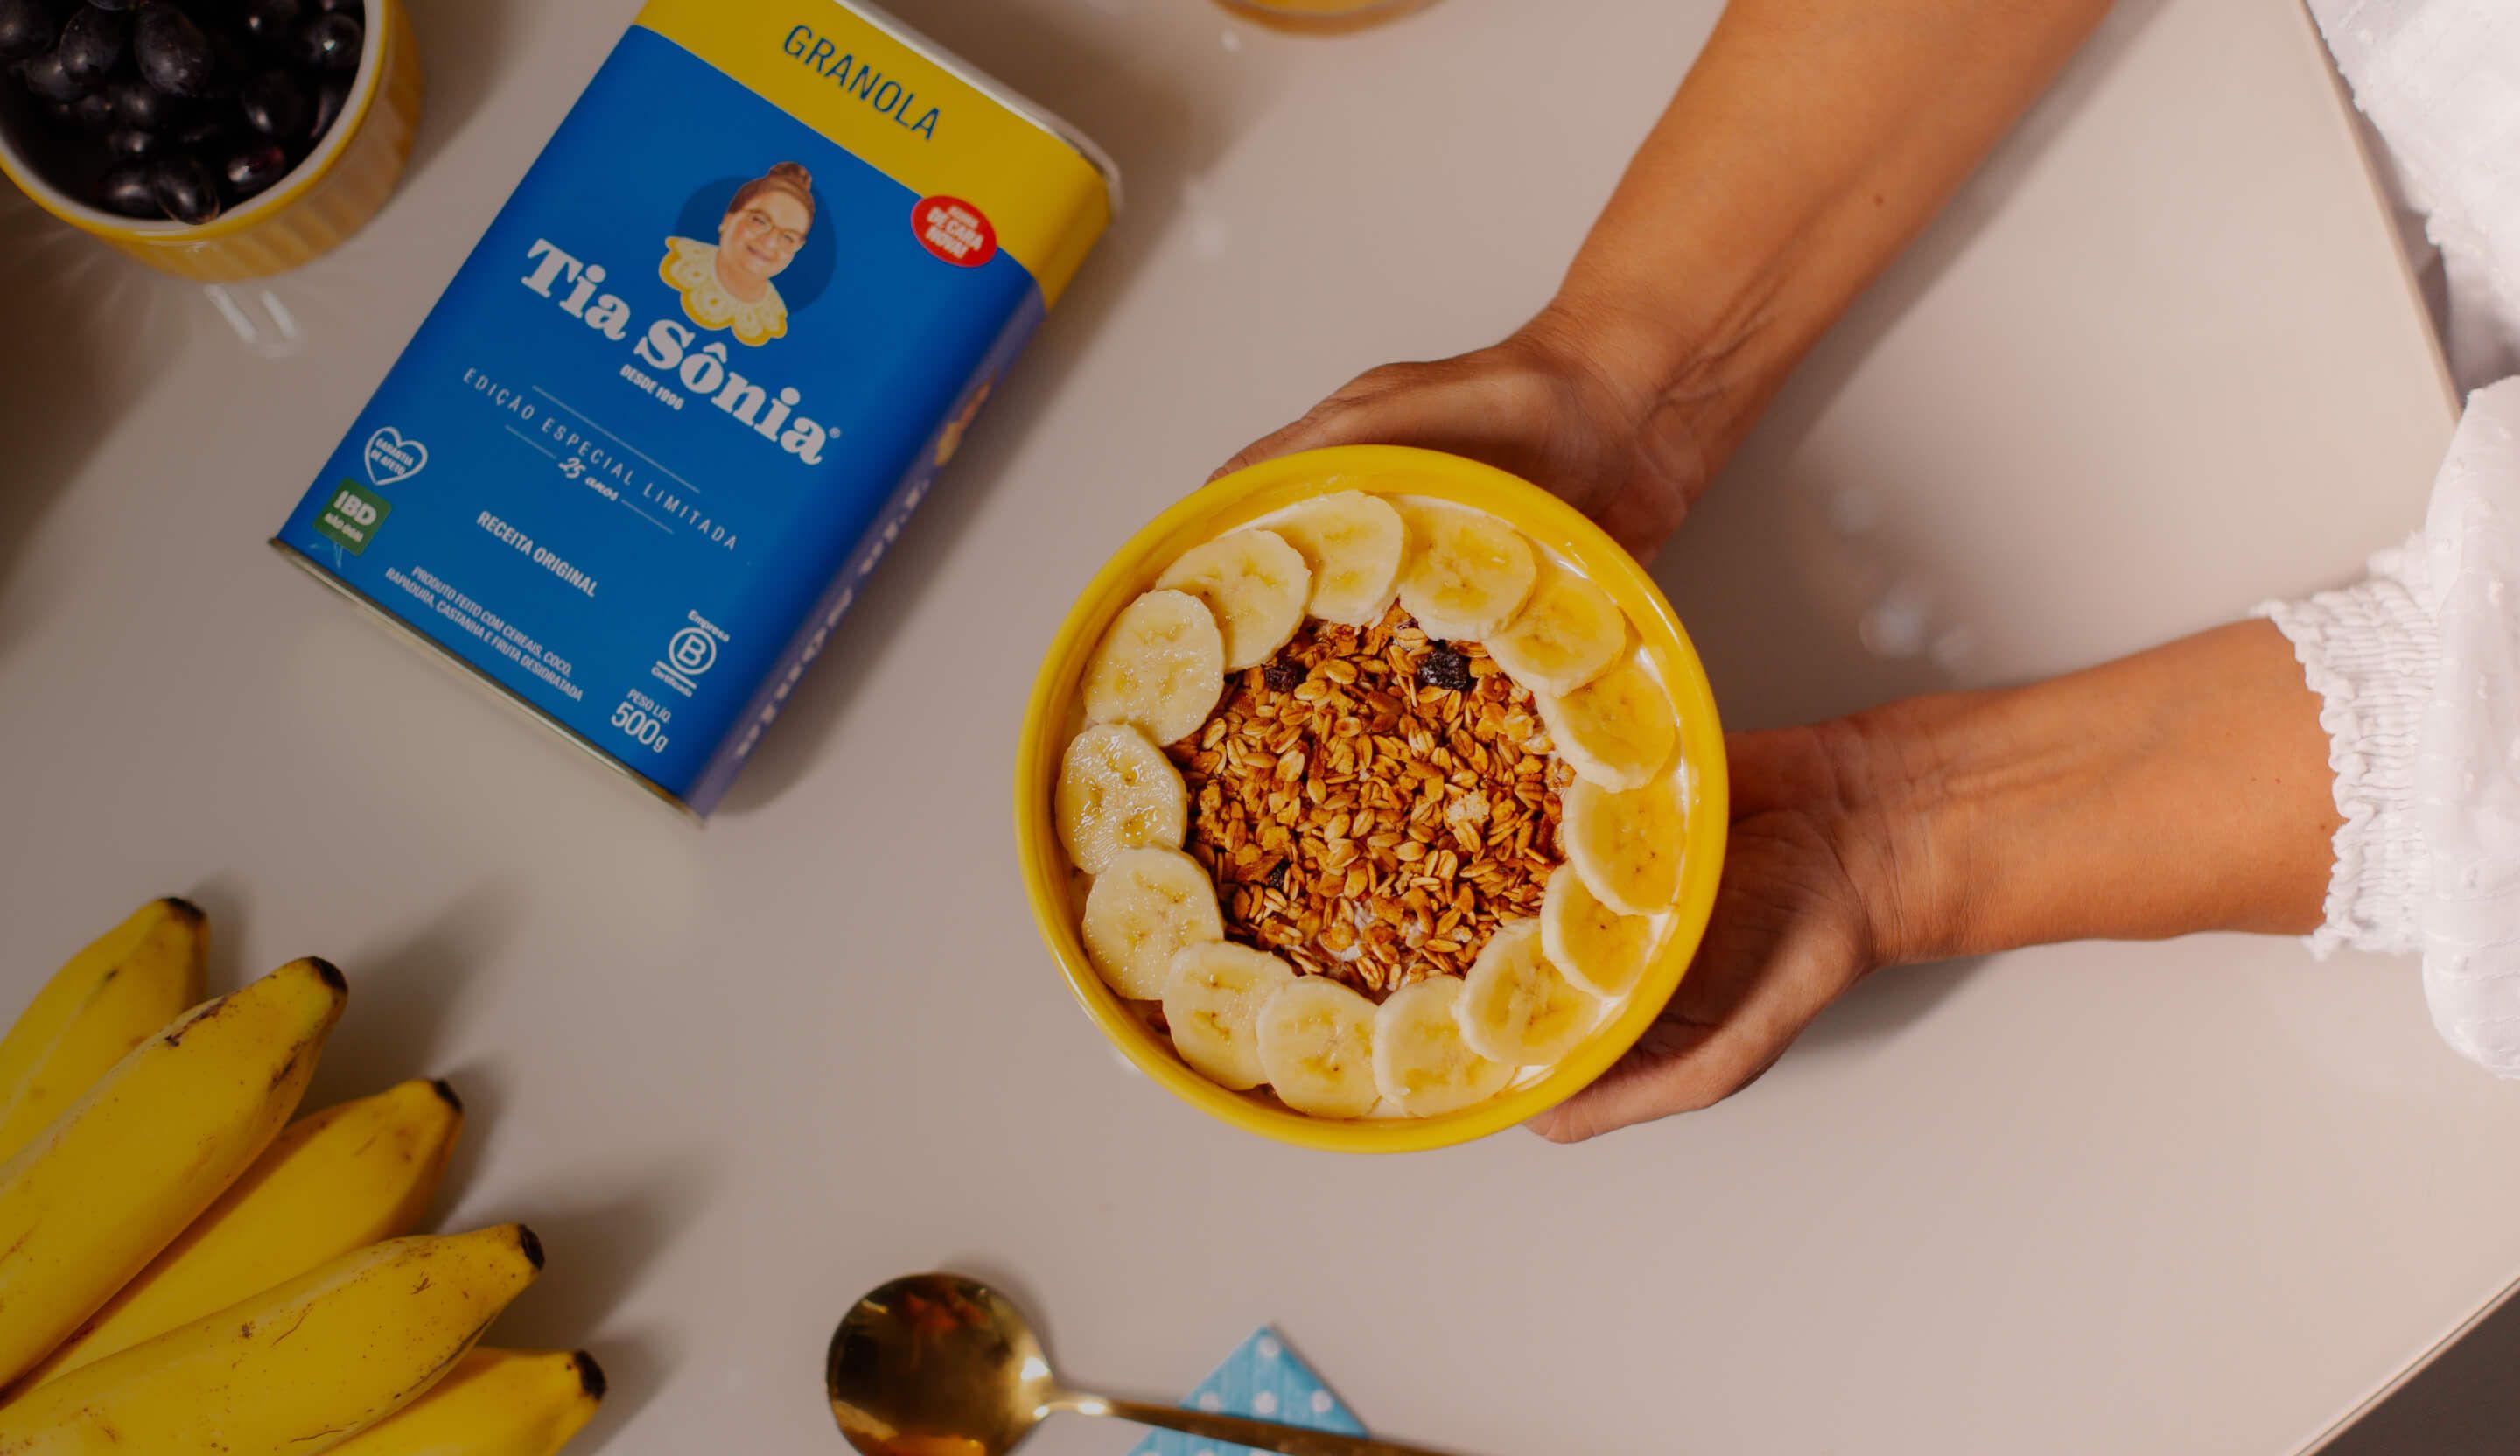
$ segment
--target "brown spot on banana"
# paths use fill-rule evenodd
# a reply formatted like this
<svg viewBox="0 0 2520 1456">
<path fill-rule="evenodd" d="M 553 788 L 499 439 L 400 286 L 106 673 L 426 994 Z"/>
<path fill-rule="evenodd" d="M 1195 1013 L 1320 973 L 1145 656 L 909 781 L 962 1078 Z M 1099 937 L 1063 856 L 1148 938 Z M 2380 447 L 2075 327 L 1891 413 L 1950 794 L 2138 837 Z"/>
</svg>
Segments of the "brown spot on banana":
<svg viewBox="0 0 2520 1456">
<path fill-rule="evenodd" d="M 270 1087 L 277 1088 L 289 1080 L 296 1071 L 308 1054 L 310 1048 L 301 1045 L 281 1068 L 276 1070 L 269 1083 Z"/>
</svg>

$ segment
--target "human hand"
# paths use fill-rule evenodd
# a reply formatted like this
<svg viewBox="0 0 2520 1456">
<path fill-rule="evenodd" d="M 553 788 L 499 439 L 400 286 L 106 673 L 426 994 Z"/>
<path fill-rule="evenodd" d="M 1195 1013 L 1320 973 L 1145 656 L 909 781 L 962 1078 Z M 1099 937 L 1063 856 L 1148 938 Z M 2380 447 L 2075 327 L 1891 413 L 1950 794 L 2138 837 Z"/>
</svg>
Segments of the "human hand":
<svg viewBox="0 0 2520 1456">
<path fill-rule="evenodd" d="M 1547 309 L 1503 343 L 1446 360 L 1385 366 L 1358 378 L 1296 422 L 1242 450 L 1228 470 L 1319 445 L 1413 444 L 1470 456 L 1527 478 L 1571 501 L 1641 558 L 1650 556 L 1677 525 L 1799 358 L 1933 214 L 2107 11 L 2109 0 L 1731 0 L 1674 100 L 1635 155 Z"/>
<path fill-rule="evenodd" d="M 1728 737 L 1732 820 L 1725 868 L 1706 935 L 1675 995 L 1633 1051 L 1598 1081 L 1533 1122 L 1542 1134 L 1565 1143 L 1717 1102 L 1753 1082 L 1828 1004 L 1874 968 L 2082 938 L 2152 939 L 2209 931 L 2302 934 L 2321 924 L 2339 825 L 2320 697 L 2307 688 L 2290 642 L 2266 620 L 2226 626 L 2060 678 L 2009 689 L 1911 699 L 1827 724 Z"/>
<path fill-rule="evenodd" d="M 1908 958 L 1921 929 L 1906 919 L 1927 897 L 1915 891 L 1940 877 L 1920 822 L 1901 808 L 1912 788 L 1905 762 L 1876 726 L 1862 719 L 1729 737 L 1732 822 L 1722 881 L 1705 937 L 1672 1001 L 1627 1056 L 1599 1080 L 1533 1121 L 1534 1131 L 1568 1144 L 1630 1125 L 1710 1106 L 1754 1082 L 1824 1008 L 1874 968 Z"/>
<path fill-rule="evenodd" d="M 1569 310 L 1556 304 L 1499 344 L 1434 362 L 1388 364 L 1361 375 L 1291 424 L 1245 447 L 1218 475 L 1291 453 L 1335 445 L 1371 443 L 1418 446 L 1473 458 L 1542 485 L 1591 516 L 1639 560 L 1649 560 L 1705 487 L 1732 443 L 1713 406 L 1715 387 L 1665 387 L 1658 369 L 1630 358 Z"/>
</svg>

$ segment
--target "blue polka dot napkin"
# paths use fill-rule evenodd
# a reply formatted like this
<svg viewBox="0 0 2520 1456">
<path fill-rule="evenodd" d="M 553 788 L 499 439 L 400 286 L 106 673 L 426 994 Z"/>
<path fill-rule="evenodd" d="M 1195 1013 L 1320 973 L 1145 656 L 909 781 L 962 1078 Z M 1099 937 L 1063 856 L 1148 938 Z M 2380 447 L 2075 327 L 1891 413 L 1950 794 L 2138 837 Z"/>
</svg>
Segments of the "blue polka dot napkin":
<svg viewBox="0 0 2520 1456">
<path fill-rule="evenodd" d="M 1310 1429 L 1364 1435 L 1366 1429 L 1322 1380 L 1289 1349 L 1276 1331 L 1266 1327 L 1254 1333 L 1181 1402 L 1182 1407 L 1259 1418 Z M 1164 1432 L 1151 1433 L 1133 1451 L 1130 1456 L 1264 1456 L 1251 1448 Z"/>
</svg>

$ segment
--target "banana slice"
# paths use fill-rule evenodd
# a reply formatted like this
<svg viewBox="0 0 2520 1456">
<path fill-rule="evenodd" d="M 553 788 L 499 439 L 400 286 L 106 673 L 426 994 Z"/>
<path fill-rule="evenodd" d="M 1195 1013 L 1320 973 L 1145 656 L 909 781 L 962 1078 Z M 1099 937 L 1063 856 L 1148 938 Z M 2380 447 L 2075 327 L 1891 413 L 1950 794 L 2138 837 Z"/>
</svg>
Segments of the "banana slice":
<svg viewBox="0 0 2520 1456">
<path fill-rule="evenodd" d="M 1590 683 L 1562 697 L 1535 692 L 1535 703 L 1558 753 L 1581 779 L 1617 792 L 1637 788 L 1653 778 L 1670 757 L 1677 741 L 1676 717 L 1657 681 L 1635 662 L 1622 662 Z"/>
<path fill-rule="evenodd" d="M 1463 1041 L 1471 1050 L 1495 1062 L 1517 1067 L 1553 1064 L 1580 1043 L 1598 1020 L 1599 1001 L 1566 978 L 1544 952 L 1541 928 L 1537 920 L 1519 920 L 1498 927 L 1466 975 L 1454 1008 Z"/>
<path fill-rule="evenodd" d="M 1397 511 L 1382 498 L 1352 489 L 1316 498 L 1279 517 L 1272 527 L 1301 554 L 1313 571 L 1309 611 L 1314 616 L 1344 626 L 1364 627 L 1379 619 L 1393 602 L 1407 544 L 1407 530 Z"/>
<path fill-rule="evenodd" d="M 1376 1014 L 1372 1034 L 1372 1058 L 1375 1081 L 1383 1096 L 1411 1116 L 1432 1116 L 1481 1103 L 1504 1088 L 1514 1075 L 1513 1068 L 1479 1055 L 1464 1042 L 1455 1010 L 1463 982 L 1458 978 L 1436 977 L 1409 985 L 1384 1001 Z"/>
<path fill-rule="evenodd" d="M 1482 640 L 1490 655 L 1512 679 L 1536 693 L 1565 695 L 1603 674 L 1626 650 L 1627 626 L 1623 613 L 1605 592 L 1584 577 L 1552 562 L 1544 563 L 1538 584 L 1521 612 L 1501 631 Z"/>
<path fill-rule="evenodd" d="M 1531 543 L 1508 525 L 1483 513 L 1450 507 L 1413 506 L 1404 513 L 1410 535 L 1411 558 L 1400 577 L 1398 601 L 1429 635 L 1438 639 L 1482 641 L 1507 625 L 1533 591 L 1538 566 Z"/>
<path fill-rule="evenodd" d="M 1197 731 L 1224 692 L 1224 648 L 1217 621 L 1197 598 L 1179 591 L 1159 590 L 1143 594 L 1118 614 L 1087 667 L 1082 688 L 1083 708 L 1089 723 L 1127 722 L 1144 729 L 1156 744 L 1169 744 Z"/>
<path fill-rule="evenodd" d="M 1546 887 L 1539 919 L 1543 953 L 1570 981 L 1597 996 L 1607 999 L 1623 996 L 1637 984 L 1657 939 L 1656 926 L 1649 918 L 1621 914 L 1598 901 L 1570 863 L 1553 872 Z"/>
<path fill-rule="evenodd" d="M 1189 803 L 1186 787 L 1176 766 L 1138 728 L 1125 724 L 1104 724 L 1087 728 L 1069 743 L 1055 795 L 1055 817 L 1058 835 L 1072 864 L 1090 874 L 1103 874 L 1116 854 L 1128 849 L 1152 846 L 1178 849 L 1185 841 Z"/>
<path fill-rule="evenodd" d="M 1089 957 L 1107 984 L 1123 996 L 1140 1001 L 1162 998 L 1173 958 L 1187 945 L 1223 939 L 1223 923 L 1213 885 L 1197 862 L 1176 850 L 1149 847 L 1122 851 L 1093 884 L 1082 919 L 1082 933 Z"/>
<path fill-rule="evenodd" d="M 1311 573 L 1304 557 L 1276 532 L 1252 528 L 1232 532 L 1188 550 L 1157 579 L 1157 589 L 1188 592 L 1207 605 L 1223 634 L 1225 670 L 1238 671 L 1265 662 L 1289 641 L 1302 622 L 1311 588 Z"/>
<path fill-rule="evenodd" d="M 1232 1090 L 1247 1090 L 1267 1079 L 1258 1046 L 1257 1023 L 1263 1008 L 1296 980 L 1292 968 L 1276 955 L 1222 940 L 1191 943 L 1174 956 L 1161 1000 L 1177 1052 L 1190 1066 L 1211 1081 Z"/>
<path fill-rule="evenodd" d="M 1592 894 L 1609 908 L 1627 915 L 1653 915 L 1669 907 L 1677 896 L 1687 819 L 1686 805 L 1677 778 L 1667 776 L 1627 792 L 1613 792 L 1584 780 L 1565 789 L 1560 836 L 1568 860 Z"/>
<path fill-rule="evenodd" d="M 1256 1025 L 1260 1064 L 1277 1097 L 1292 1110 L 1316 1116 L 1349 1118 L 1364 1116 L 1379 1098 L 1372 1058 L 1376 1006 L 1363 995 L 1331 978 L 1303 976 L 1264 1005 Z"/>
</svg>

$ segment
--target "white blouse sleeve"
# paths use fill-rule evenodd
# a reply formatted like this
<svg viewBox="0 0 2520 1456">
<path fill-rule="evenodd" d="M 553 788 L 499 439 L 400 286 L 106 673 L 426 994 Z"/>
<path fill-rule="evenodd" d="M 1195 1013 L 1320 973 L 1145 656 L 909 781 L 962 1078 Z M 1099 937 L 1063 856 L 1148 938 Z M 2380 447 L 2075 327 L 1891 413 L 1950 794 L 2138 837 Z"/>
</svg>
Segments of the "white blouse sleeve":
<svg viewBox="0 0 2520 1456">
<path fill-rule="evenodd" d="M 2453 1047 L 2499 1075 L 2520 1077 L 2520 378 L 2474 393 L 2438 480 L 2423 529 L 2404 547 L 2373 559 L 2370 577 L 2353 588 L 2261 609 L 2293 643 L 2311 688 L 2320 696 L 2341 826 L 2322 927 L 2310 943 L 2321 955 L 2340 946 L 2423 953 L 2425 990 L 2436 1025 Z"/>
</svg>

